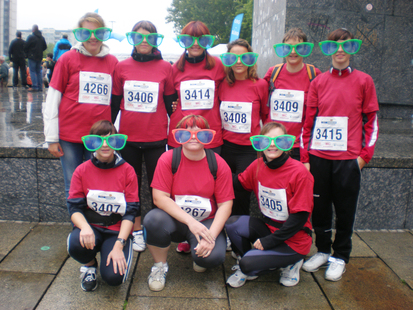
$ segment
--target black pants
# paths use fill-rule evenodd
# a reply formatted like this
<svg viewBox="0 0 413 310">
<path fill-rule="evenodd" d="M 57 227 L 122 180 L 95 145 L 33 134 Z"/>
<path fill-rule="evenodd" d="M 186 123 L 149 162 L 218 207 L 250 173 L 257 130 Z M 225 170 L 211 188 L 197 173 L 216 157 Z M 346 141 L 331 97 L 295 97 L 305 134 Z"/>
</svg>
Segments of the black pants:
<svg viewBox="0 0 413 310">
<path fill-rule="evenodd" d="M 226 248 L 226 238 L 224 233 L 222 230 L 215 241 L 215 246 L 210 255 L 205 258 L 196 256 L 194 248 L 197 246 L 198 242 L 194 234 L 189 229 L 187 225 L 176 220 L 163 210 L 156 208 L 152 210 L 145 216 L 143 224 L 146 232 L 146 244 L 162 248 L 168 247 L 172 242 L 182 242 L 187 240 L 190 246 L 192 258 L 197 265 L 206 268 L 212 268 L 222 264 L 225 260 Z M 208 219 L 200 222 L 208 228 L 212 225 L 214 219 Z"/>
<path fill-rule="evenodd" d="M 352 247 L 352 236 L 355 217 L 360 186 L 361 172 L 358 164 L 357 159 L 349 160 L 330 160 L 310 155 L 310 170 L 314 178 L 314 209 L 312 215 L 312 223 L 316 237 L 316 245 L 319 252 L 326 253 L 330 253 L 332 247 L 334 251 L 333 257 L 342 259 L 348 264 Z M 332 234 L 333 204 L 336 217 L 335 225 L 336 229 L 335 241 L 332 244 Z"/>
<path fill-rule="evenodd" d="M 232 173 L 237 175 L 245 170 L 257 157 L 257 153 L 251 146 L 247 146 L 239 145 L 225 141 L 222 147 L 222 152 L 221 157 L 226 161 L 230 168 Z M 233 206 L 231 215 L 249 215 L 249 209 L 251 193 L 247 191 L 243 190 L 234 190 L 235 198 L 233 201 Z"/>
<path fill-rule="evenodd" d="M 26 64 L 24 59 L 19 59 L 21 60 L 13 60 L 13 85 L 15 88 L 18 84 L 18 73 L 20 67 L 21 85 L 23 87 L 27 85 L 26 72 Z"/>
<path fill-rule="evenodd" d="M 112 259 L 107 267 L 106 262 L 109 254 L 112 250 L 118 236 L 118 232 L 106 230 L 106 233 L 101 229 L 91 226 L 95 235 L 95 247 L 92 251 L 81 246 L 79 237 L 80 229 L 75 227 L 69 236 L 67 241 L 68 245 L 68 252 L 71 257 L 82 264 L 86 264 L 92 261 L 100 251 L 101 255 L 100 273 L 104 281 L 111 286 L 117 286 L 126 281 L 129 274 L 132 263 L 133 256 L 132 243 L 130 236 L 127 240 L 123 250 L 127 266 L 126 272 L 123 276 L 118 273 L 114 274 L 113 263 Z"/>
<path fill-rule="evenodd" d="M 165 145 L 161 146 L 153 147 L 140 147 L 137 143 L 133 143 L 127 142 L 125 147 L 120 151 L 122 156 L 124 160 L 130 164 L 134 169 L 138 179 L 139 195 L 139 199 L 141 202 L 141 195 L 142 173 L 142 169 L 143 155 L 145 160 L 146 169 L 151 200 L 152 201 L 152 190 L 151 185 L 157 162 L 159 158 L 165 151 Z M 153 205 L 153 201 L 151 206 L 156 207 Z"/>
<path fill-rule="evenodd" d="M 239 263 L 240 268 L 243 273 L 252 276 L 261 275 L 269 272 L 274 269 L 281 268 L 294 264 L 304 258 L 305 256 L 296 252 L 285 243 L 281 243 L 275 247 L 268 250 L 263 250 L 251 249 L 251 243 L 254 243 L 258 239 L 271 234 L 270 230 L 264 222 L 260 219 L 248 216 L 231 216 L 228 220 L 225 226 L 226 231 L 231 241 L 232 249 L 242 257 Z"/>
</svg>

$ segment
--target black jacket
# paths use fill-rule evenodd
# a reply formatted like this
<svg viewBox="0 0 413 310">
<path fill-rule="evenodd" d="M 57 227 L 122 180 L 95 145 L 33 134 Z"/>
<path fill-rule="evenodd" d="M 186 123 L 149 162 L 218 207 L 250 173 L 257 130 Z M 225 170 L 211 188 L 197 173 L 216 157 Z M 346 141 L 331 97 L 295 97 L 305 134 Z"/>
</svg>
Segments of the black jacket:
<svg viewBox="0 0 413 310">
<path fill-rule="evenodd" d="M 11 43 L 9 47 L 9 57 L 11 61 L 15 61 L 24 60 L 26 57 L 24 52 L 25 42 L 23 39 L 19 38 L 15 38 Z"/>
<path fill-rule="evenodd" d="M 45 40 L 40 31 L 37 30 L 31 35 L 27 38 L 26 43 L 24 50 L 27 56 L 27 58 L 36 61 L 41 61 L 43 58 L 43 51 L 47 49 L 47 45 Z"/>
</svg>

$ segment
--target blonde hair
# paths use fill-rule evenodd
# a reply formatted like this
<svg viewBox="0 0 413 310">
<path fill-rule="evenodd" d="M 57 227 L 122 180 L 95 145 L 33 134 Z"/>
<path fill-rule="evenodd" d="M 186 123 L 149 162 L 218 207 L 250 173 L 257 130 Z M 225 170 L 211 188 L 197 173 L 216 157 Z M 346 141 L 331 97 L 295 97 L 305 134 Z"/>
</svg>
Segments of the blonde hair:
<svg viewBox="0 0 413 310">
<path fill-rule="evenodd" d="M 99 14 L 92 12 L 88 12 L 90 13 L 87 13 L 83 16 L 82 16 L 78 22 L 78 27 L 82 29 L 82 25 L 85 21 L 97 24 L 100 26 L 98 27 L 106 27 L 103 19 Z"/>
</svg>

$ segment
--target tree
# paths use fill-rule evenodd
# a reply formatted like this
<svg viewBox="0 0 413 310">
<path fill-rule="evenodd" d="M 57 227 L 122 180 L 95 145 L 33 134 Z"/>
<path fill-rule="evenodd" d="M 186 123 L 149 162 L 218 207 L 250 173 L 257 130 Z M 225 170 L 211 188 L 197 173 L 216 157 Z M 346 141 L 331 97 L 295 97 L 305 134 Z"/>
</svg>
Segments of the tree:
<svg viewBox="0 0 413 310">
<path fill-rule="evenodd" d="M 49 43 L 47 44 L 47 48 L 44 52 L 43 50 L 43 58 L 46 58 L 46 56 L 48 53 L 52 53 L 53 55 L 53 52 L 55 44 L 51 43 Z"/>
<path fill-rule="evenodd" d="M 251 42 L 252 15 L 253 7 L 253 0 L 173 0 L 171 6 L 167 9 L 168 13 L 166 21 L 174 24 L 174 29 L 177 34 L 181 32 L 182 28 L 189 22 L 195 20 L 199 20 L 205 23 L 208 27 L 211 33 L 216 36 L 215 44 L 223 43 L 227 43 L 229 40 L 232 23 L 235 16 L 241 13 L 244 13 L 244 17 L 241 29 L 241 37 Z"/>
</svg>

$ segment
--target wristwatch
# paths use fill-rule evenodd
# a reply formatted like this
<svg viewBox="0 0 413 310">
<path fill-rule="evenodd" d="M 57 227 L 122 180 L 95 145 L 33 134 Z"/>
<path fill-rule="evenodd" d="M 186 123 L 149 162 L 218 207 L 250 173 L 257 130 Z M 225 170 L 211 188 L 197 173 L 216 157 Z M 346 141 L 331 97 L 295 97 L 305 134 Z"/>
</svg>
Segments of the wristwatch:
<svg viewBox="0 0 413 310">
<path fill-rule="evenodd" d="M 122 246 L 125 246 L 126 242 L 126 240 L 122 238 L 117 238 L 117 240 L 115 240 L 120 242 Z"/>
</svg>

